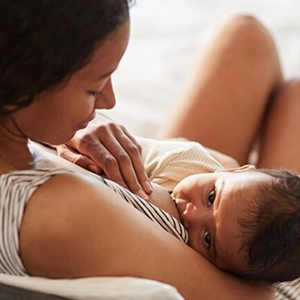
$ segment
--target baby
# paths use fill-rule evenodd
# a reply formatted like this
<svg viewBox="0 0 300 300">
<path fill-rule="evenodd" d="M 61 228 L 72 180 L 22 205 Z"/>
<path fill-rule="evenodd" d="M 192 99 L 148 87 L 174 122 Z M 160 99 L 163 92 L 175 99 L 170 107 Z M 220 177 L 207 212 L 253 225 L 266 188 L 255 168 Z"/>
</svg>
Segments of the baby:
<svg viewBox="0 0 300 300">
<path fill-rule="evenodd" d="M 256 169 L 252 166 L 245 166 L 229 170 L 225 170 L 200 144 L 178 140 L 161 141 L 137 138 L 143 149 L 143 160 L 150 179 L 168 190 L 171 194 L 161 191 L 158 196 L 155 192 L 149 201 L 171 214 L 183 224 L 188 233 L 188 245 L 205 257 L 221 269 L 235 274 L 244 278 L 264 280 L 272 283 L 292 280 L 300 276 L 300 177 L 288 171 L 278 170 Z"/>
</svg>

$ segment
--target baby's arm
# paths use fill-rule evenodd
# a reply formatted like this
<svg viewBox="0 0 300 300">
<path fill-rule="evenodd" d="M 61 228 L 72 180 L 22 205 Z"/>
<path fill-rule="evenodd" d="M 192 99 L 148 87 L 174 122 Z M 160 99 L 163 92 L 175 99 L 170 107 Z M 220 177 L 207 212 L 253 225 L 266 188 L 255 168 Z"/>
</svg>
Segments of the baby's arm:
<svg viewBox="0 0 300 300">
<path fill-rule="evenodd" d="M 205 147 L 205 148 L 209 153 L 212 157 L 214 157 L 217 161 L 221 163 L 225 169 L 229 169 L 238 167 L 240 166 L 238 162 L 232 157 L 222 153 L 216 150 L 215 150 L 208 148 Z"/>
<path fill-rule="evenodd" d="M 186 177 L 194 174 L 214 172 L 216 170 L 221 170 L 225 167 L 207 151 L 201 144 L 182 139 L 159 140 L 136 137 L 137 140 L 142 147 L 142 158 L 147 174 L 152 182 L 154 182 L 164 187 L 171 192 L 176 185 L 176 184 Z"/>
</svg>

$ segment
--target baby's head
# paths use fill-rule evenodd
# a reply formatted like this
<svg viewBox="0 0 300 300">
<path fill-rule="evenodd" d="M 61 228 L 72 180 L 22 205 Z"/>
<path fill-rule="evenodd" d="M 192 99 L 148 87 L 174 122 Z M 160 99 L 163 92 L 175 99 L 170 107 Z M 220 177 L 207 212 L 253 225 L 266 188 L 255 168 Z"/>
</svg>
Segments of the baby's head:
<svg viewBox="0 0 300 300">
<path fill-rule="evenodd" d="M 221 269 L 234 273 L 242 277 L 257 280 L 264 280 L 271 283 L 290 280 L 300 277 L 300 177 L 288 171 L 260 169 L 256 170 L 245 167 L 231 172 L 223 172 L 194 175 L 182 180 L 174 189 L 173 194 L 181 220 L 189 233 L 189 245 Z"/>
<path fill-rule="evenodd" d="M 247 254 L 249 270 L 244 276 L 250 279 L 262 279 L 272 283 L 283 281 L 289 281 L 300 277 L 300 180 L 299 176 L 288 171 L 262 169 L 256 171 L 272 176 L 272 181 L 268 183 L 262 183 L 258 190 L 256 201 L 258 209 L 254 209 L 245 214 L 245 217 L 240 219 L 239 223 L 242 229 L 244 245 L 241 251 Z"/>
</svg>

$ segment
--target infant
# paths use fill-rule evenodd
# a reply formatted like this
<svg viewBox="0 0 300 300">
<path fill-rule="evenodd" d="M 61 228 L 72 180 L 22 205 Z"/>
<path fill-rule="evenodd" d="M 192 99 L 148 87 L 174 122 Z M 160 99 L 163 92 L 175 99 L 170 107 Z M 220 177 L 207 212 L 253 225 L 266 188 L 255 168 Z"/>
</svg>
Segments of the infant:
<svg viewBox="0 0 300 300">
<path fill-rule="evenodd" d="M 280 170 L 256 169 L 249 165 L 230 170 L 225 170 L 220 163 L 216 160 L 198 143 L 176 140 L 165 141 L 137 138 L 143 149 L 143 159 L 149 178 L 171 193 L 160 193 L 158 198 L 154 192 L 149 201 L 171 214 L 180 221 L 188 232 L 188 245 L 205 257 L 214 264 L 220 268 L 244 278 L 262 280 L 272 283 L 292 280 L 300 277 L 300 177 L 290 171 Z"/>
</svg>

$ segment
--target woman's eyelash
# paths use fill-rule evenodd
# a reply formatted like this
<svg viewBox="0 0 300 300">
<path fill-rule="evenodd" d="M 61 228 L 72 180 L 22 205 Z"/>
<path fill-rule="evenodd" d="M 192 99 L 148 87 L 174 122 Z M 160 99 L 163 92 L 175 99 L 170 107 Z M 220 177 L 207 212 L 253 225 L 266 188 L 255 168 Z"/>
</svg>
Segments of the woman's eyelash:
<svg viewBox="0 0 300 300">
<path fill-rule="evenodd" d="M 216 196 L 215 189 L 213 189 L 208 195 L 208 206 L 211 206 L 214 202 Z"/>
<path fill-rule="evenodd" d="M 98 92 L 93 91 L 89 91 L 89 94 L 95 97 L 100 96 L 102 93 L 102 91 L 96 91 Z"/>
</svg>

